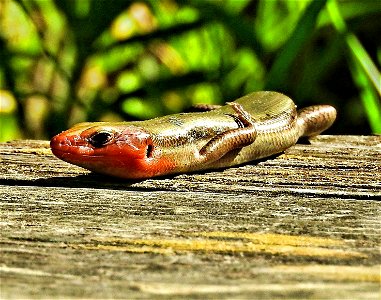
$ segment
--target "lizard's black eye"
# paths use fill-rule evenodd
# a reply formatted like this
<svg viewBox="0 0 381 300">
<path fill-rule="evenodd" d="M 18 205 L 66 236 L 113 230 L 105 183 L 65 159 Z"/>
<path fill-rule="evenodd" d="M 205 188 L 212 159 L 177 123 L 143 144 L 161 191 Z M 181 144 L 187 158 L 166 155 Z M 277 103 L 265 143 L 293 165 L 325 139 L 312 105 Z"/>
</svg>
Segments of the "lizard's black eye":
<svg viewBox="0 0 381 300">
<path fill-rule="evenodd" d="M 89 139 L 89 143 L 94 146 L 94 147 L 99 148 L 111 143 L 114 139 L 114 135 L 112 132 L 106 131 L 99 131 L 92 135 Z"/>
</svg>

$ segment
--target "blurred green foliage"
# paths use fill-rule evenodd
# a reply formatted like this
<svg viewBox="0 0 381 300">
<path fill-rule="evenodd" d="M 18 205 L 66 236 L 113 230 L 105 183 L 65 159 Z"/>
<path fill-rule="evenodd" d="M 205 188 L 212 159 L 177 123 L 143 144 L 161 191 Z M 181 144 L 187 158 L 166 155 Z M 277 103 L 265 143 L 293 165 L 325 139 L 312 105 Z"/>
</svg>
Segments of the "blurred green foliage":
<svg viewBox="0 0 381 300">
<path fill-rule="evenodd" d="M 306 1 L 264 0 L 152 0 L 148 1 L 54 0 L 0 0 L 0 141 L 18 138 L 48 138 L 78 122 L 85 121 L 139 120 L 182 111 L 195 103 L 222 103 L 233 100 L 249 92 L 266 89 L 280 91 L 292 97 L 300 107 L 318 103 L 330 103 L 338 108 L 339 118 L 329 133 L 353 134 L 381 133 L 381 81 L 379 69 L 381 58 L 381 1 L 350 1 L 324 0 Z"/>
</svg>

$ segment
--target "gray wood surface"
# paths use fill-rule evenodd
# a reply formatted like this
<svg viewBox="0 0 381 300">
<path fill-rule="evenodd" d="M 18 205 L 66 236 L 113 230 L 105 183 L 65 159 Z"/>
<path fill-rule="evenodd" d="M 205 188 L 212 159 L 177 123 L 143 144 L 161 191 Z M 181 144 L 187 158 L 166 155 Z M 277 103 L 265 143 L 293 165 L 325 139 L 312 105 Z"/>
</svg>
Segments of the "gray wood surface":
<svg viewBox="0 0 381 300">
<path fill-rule="evenodd" d="M 311 140 L 311 144 L 298 144 L 278 156 L 235 168 L 132 182 L 118 180 L 94 174 L 56 159 L 51 153 L 47 141 L 19 141 L 0 144 L 0 248 L 1 298 L 85 298 L 242 299 L 305 298 L 318 299 L 380 299 L 380 209 L 381 189 L 381 136 L 320 136 Z"/>
</svg>

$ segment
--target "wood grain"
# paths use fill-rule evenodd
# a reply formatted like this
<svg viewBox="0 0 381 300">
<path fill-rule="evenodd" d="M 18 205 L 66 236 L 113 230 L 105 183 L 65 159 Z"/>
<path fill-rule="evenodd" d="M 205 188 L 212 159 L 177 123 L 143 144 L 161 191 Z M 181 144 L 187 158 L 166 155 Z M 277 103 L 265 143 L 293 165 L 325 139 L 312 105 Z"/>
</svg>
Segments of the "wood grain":
<svg viewBox="0 0 381 300">
<path fill-rule="evenodd" d="M 279 156 L 235 168 L 139 181 L 122 181 L 94 174 L 56 159 L 50 152 L 48 141 L 19 141 L 0 144 L 0 185 L 1 247 L 0 266 L 2 299 L 13 298 L 206 298 L 215 299 L 248 298 L 380 299 L 380 212 L 381 186 L 381 138 L 377 136 L 320 136 L 311 140 L 310 144 L 298 144 Z"/>
</svg>

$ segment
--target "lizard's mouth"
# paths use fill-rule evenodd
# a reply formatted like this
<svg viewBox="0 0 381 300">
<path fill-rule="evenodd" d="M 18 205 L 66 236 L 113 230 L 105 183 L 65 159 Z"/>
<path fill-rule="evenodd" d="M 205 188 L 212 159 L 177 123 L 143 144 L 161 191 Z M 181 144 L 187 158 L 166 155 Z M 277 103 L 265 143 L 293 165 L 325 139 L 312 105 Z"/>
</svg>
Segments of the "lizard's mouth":
<svg viewBox="0 0 381 300">
<path fill-rule="evenodd" d="M 50 146 L 52 151 L 54 155 L 61 159 L 67 155 L 89 156 L 95 154 L 93 148 L 88 146 L 88 142 L 78 136 L 67 136 L 64 131 L 63 133 L 57 135 L 52 138 L 50 142 Z"/>
<path fill-rule="evenodd" d="M 121 178 L 132 179 L 142 179 L 161 175 L 167 171 L 174 168 L 174 163 L 170 160 L 162 158 L 161 159 L 149 158 L 120 157 L 107 155 L 87 155 L 70 152 L 52 147 L 53 154 L 64 161 L 89 170 L 94 172 Z"/>
<path fill-rule="evenodd" d="M 79 152 L 75 152 L 73 151 L 69 152 L 65 150 L 57 148 L 51 147 L 51 150 L 54 155 L 59 158 L 65 161 L 75 164 L 76 161 L 80 162 L 86 159 L 97 158 L 101 158 L 105 155 L 88 154 L 83 153 L 83 151 Z"/>
</svg>

